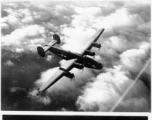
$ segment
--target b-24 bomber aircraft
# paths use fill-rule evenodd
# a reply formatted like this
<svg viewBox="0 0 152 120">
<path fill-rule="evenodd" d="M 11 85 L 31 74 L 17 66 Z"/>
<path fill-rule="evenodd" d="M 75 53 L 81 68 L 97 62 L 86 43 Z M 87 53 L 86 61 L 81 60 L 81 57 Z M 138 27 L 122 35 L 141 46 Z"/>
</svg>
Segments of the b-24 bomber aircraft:
<svg viewBox="0 0 152 120">
<path fill-rule="evenodd" d="M 99 62 L 87 56 L 95 56 L 95 52 L 92 52 L 91 49 L 93 47 L 100 48 L 101 46 L 101 44 L 96 43 L 99 38 L 103 32 L 104 31 L 104 27 L 103 29 L 98 30 L 98 32 L 82 46 L 82 49 L 80 49 L 76 52 L 75 53 L 68 51 L 62 49 L 55 46 L 53 45 L 58 44 L 60 44 L 60 37 L 56 34 L 53 35 L 53 40 L 48 44 L 43 47 L 39 46 L 38 45 L 37 50 L 38 54 L 42 57 L 45 57 L 45 53 L 48 51 L 52 52 L 53 53 L 59 57 L 66 60 L 66 62 L 62 65 L 60 67 L 56 72 L 45 84 L 40 87 L 39 92 L 43 92 L 45 91 L 55 83 L 61 78 L 64 76 L 65 76 L 71 79 L 75 77 L 73 73 L 69 72 L 70 70 L 74 68 L 83 69 L 85 67 L 93 69 L 101 70 L 103 67 L 103 65 Z"/>
</svg>

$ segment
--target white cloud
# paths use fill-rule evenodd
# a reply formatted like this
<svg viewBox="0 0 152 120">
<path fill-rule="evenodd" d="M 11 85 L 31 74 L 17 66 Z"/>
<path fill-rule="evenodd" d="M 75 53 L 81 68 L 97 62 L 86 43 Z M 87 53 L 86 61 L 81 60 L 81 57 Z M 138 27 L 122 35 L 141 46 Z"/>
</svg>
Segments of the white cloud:
<svg viewBox="0 0 152 120">
<path fill-rule="evenodd" d="M 108 112 L 114 105 L 124 92 L 130 85 L 130 84 L 134 81 L 129 78 L 130 76 L 130 74 L 126 71 L 122 71 L 122 67 L 120 66 L 118 66 L 113 69 L 107 69 L 106 73 L 102 73 L 95 78 L 94 77 L 93 82 L 87 84 L 85 87 L 82 95 L 78 97 L 77 103 L 76 103 L 80 110 L 88 111 L 104 111 Z M 125 98 L 118 107 L 119 108 L 115 110 L 117 111 L 149 111 L 149 102 L 148 91 L 144 84 L 139 80 L 135 85 L 129 92 Z M 140 101 L 140 106 L 137 105 L 139 105 L 138 101 Z M 136 100 L 136 101 L 134 100 L 135 98 Z"/>
<path fill-rule="evenodd" d="M 95 17 L 99 15 L 100 15 L 101 11 L 102 10 L 98 7 L 88 7 L 90 8 L 84 7 L 85 8 L 78 7 L 76 7 L 74 8 L 77 13 L 81 15 L 89 17 L 90 16 L 94 17 L 95 15 Z"/>
<path fill-rule="evenodd" d="M 8 45 L 13 45 L 15 49 L 15 47 L 21 47 L 21 49 L 30 49 L 34 50 L 30 47 L 33 46 L 31 45 L 36 46 L 36 44 L 42 44 L 42 42 L 45 42 L 43 38 L 42 40 L 40 39 L 32 39 L 32 37 L 37 37 L 37 36 L 41 37 L 42 33 L 43 35 L 45 31 L 44 28 L 38 25 L 32 25 L 18 29 L 14 30 L 11 34 L 3 36 L 2 37 L 2 41 L 3 45 L 10 46 Z M 31 37 L 31 39 L 29 38 L 27 37 Z"/>
<path fill-rule="evenodd" d="M 10 66 L 14 66 L 14 63 L 10 60 L 8 60 L 5 64 L 5 65 Z"/>
<path fill-rule="evenodd" d="M 41 96 L 38 94 L 38 90 L 34 90 L 29 93 L 29 97 L 34 99 L 36 102 L 43 103 L 44 105 L 48 105 L 52 102 L 51 101 L 50 97 L 46 96 Z"/>
<path fill-rule="evenodd" d="M 139 72 L 143 67 L 145 63 L 146 58 L 147 60 L 147 56 L 146 52 L 142 49 L 130 49 L 132 50 L 128 50 L 124 52 L 120 55 L 121 61 L 125 68 L 126 68 L 130 71 L 135 72 Z"/>
<path fill-rule="evenodd" d="M 53 57 L 52 55 L 48 55 L 46 59 L 48 62 L 52 62 L 50 61 L 54 58 Z"/>
<path fill-rule="evenodd" d="M 9 29 L 9 27 L 7 23 L 6 23 L 1 23 L 1 29 L 4 30 L 2 29 L 7 30 Z"/>
<path fill-rule="evenodd" d="M 20 53 L 24 51 L 23 48 L 16 48 L 16 52 Z"/>
<path fill-rule="evenodd" d="M 62 34 L 63 34 L 67 37 L 64 37 L 64 40 L 65 44 L 61 47 L 64 49 L 69 50 L 75 52 L 79 49 L 84 49 L 80 47 L 86 43 L 88 39 L 90 39 L 95 32 L 96 32 L 95 30 L 90 28 L 91 29 L 85 29 L 82 27 L 77 27 L 75 28 L 65 28 L 62 30 Z"/>
</svg>

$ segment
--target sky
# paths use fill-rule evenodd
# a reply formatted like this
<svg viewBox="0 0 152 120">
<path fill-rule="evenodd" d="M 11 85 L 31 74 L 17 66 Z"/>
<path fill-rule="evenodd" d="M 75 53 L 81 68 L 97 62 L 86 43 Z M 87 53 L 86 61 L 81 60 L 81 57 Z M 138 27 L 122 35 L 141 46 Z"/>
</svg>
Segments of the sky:
<svg viewBox="0 0 152 120">
<path fill-rule="evenodd" d="M 129 87 L 135 81 L 135 84 L 133 86 L 120 102 L 114 110 L 114 112 L 150 112 L 151 99 L 151 64 L 148 64 L 136 82 L 136 78 L 145 65 L 150 59 L 151 48 L 150 44 L 151 32 L 151 21 L 150 2 L 144 1 L 80 1 L 82 2 L 76 1 L 29 1 L 27 2 L 3 2 L 1 8 L 1 71 L 1 82 L 2 88 L 1 92 L 2 98 L 2 110 L 8 110 L 49 111 L 92 111 L 109 112 Z M 52 35 L 55 33 L 59 35 L 61 39 L 61 44 L 57 47 L 75 52 L 79 49 L 84 49 L 80 47 L 85 44 L 89 38 L 93 36 L 100 28 L 105 28 L 104 32 L 101 36 L 98 41 L 102 46 L 101 50 L 96 48 L 91 49 L 97 54 L 94 59 L 101 62 L 104 67 L 102 70 L 97 70 L 85 68 L 83 70 L 73 69 L 70 71 L 76 76 L 74 80 L 64 77 L 45 92 L 41 94 L 38 94 L 38 88 L 48 80 L 58 69 L 65 61 L 48 52 L 46 58 L 41 58 L 37 53 L 37 46 L 42 46 L 48 43 L 52 39 Z"/>
</svg>

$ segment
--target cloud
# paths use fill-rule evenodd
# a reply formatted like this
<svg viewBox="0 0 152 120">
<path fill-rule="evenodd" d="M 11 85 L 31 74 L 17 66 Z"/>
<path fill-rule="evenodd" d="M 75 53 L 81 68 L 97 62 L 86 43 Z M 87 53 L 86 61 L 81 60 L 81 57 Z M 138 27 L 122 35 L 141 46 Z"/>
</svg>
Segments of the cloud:
<svg viewBox="0 0 152 120">
<path fill-rule="evenodd" d="M 94 78 L 93 82 L 88 83 L 84 88 L 83 94 L 80 96 L 78 98 L 76 103 L 80 110 L 89 111 L 104 111 L 108 112 L 114 105 L 125 91 L 130 85 L 133 81 L 130 77 L 130 75 L 128 71 L 122 71 L 122 66 L 115 66 L 115 68 L 113 69 L 107 69 L 106 73 L 102 73 L 95 78 Z M 148 90 L 144 84 L 139 80 L 138 80 L 134 86 L 129 92 L 125 98 L 116 109 L 115 111 L 122 111 L 120 112 L 126 111 L 124 112 L 131 111 L 150 111 L 149 100 L 150 100 L 148 92 Z"/>
<path fill-rule="evenodd" d="M 150 4 L 146 2 L 141 3 L 137 1 L 133 2 L 123 1 L 89 1 L 91 2 L 82 1 L 81 3 L 72 1 L 68 2 L 39 1 L 37 2 L 9 3 L 2 3 L 2 10 L 2 61 L 2 110 L 34 110 L 73 111 L 109 111 L 132 82 L 150 57 L 151 48 L 150 47 L 151 26 L 150 17 Z M 37 89 L 50 78 L 60 65 L 64 64 L 65 61 L 61 61 L 61 59 L 47 52 L 47 58 L 39 58 L 35 47 L 47 44 L 52 39 L 52 35 L 56 33 L 60 35 L 62 42 L 58 47 L 75 52 L 79 49 L 84 49 L 80 47 L 87 42 L 87 40 L 100 28 L 106 28 L 102 36 L 98 41 L 102 46 L 100 50 L 95 48 L 91 49 L 97 54 L 94 58 L 103 64 L 104 68 L 100 71 L 85 68 L 82 70 L 73 69 L 69 72 L 75 73 L 76 78 L 73 80 L 63 77 L 46 92 L 42 94 L 38 93 Z M 150 69 L 151 65 L 149 65 L 139 78 L 134 87 L 129 92 L 114 111 L 136 111 L 150 111 L 150 89 L 151 77 Z"/>
<path fill-rule="evenodd" d="M 148 56 L 147 56 L 145 51 L 141 49 L 137 50 L 138 49 L 131 49 L 129 50 L 128 50 L 124 52 L 120 55 L 121 61 L 125 68 L 129 70 L 128 71 L 140 73 L 138 72 L 144 67 L 145 63 L 145 62 L 148 58 Z"/>
<path fill-rule="evenodd" d="M 45 105 L 49 105 L 51 102 L 51 100 L 49 96 L 44 97 L 46 96 L 43 97 L 39 95 L 38 94 L 38 90 L 34 89 L 36 90 L 34 90 L 29 93 L 29 97 L 35 100 L 35 102 L 41 103 Z"/>
<path fill-rule="evenodd" d="M 35 37 L 40 35 L 44 33 L 44 31 L 43 27 L 36 25 L 32 25 L 30 26 L 25 27 L 18 29 L 14 30 L 10 35 L 6 35 L 2 37 L 2 42 L 9 45 L 10 44 L 20 45 L 24 42 L 27 37 Z"/>
<path fill-rule="evenodd" d="M 62 45 L 62 48 L 68 50 L 72 51 L 73 52 L 77 52 L 79 48 L 80 49 L 84 49 L 80 47 L 85 44 L 90 37 L 95 33 L 95 30 L 93 29 L 86 29 L 85 31 L 83 27 L 76 27 L 74 28 L 65 28 L 62 30 L 62 34 L 65 35 L 64 39 L 63 39 L 65 43 L 66 44 Z M 74 46 L 76 47 L 73 47 Z"/>
<path fill-rule="evenodd" d="M 13 61 L 12 63 L 9 59 L 5 64 L 5 65 L 10 66 L 14 66 Z"/>
</svg>

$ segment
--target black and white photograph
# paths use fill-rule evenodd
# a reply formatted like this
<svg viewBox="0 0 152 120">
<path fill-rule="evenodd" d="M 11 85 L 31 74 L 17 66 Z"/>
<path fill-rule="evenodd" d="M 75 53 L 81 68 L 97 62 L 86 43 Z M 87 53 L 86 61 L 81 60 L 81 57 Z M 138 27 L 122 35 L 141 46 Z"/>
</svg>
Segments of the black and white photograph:
<svg viewBox="0 0 152 120">
<path fill-rule="evenodd" d="M 33 0 L 29 1 L 12 2 L 14 1 L 1 2 L 1 111 L 40 111 L 71 112 L 151 112 L 151 27 L 151 2 L 146 0 L 112 1 L 103 0 L 93 1 L 66 1 Z M 3 116 L 4 120 L 28 120 L 23 118 L 21 119 L 10 119 L 10 116 Z M 133 118 L 125 118 L 122 120 L 136 120 Z M 107 118 L 106 120 L 120 120 L 119 117 L 116 119 L 111 119 Z M 148 120 L 146 119 L 136 119 L 137 120 Z"/>
</svg>

